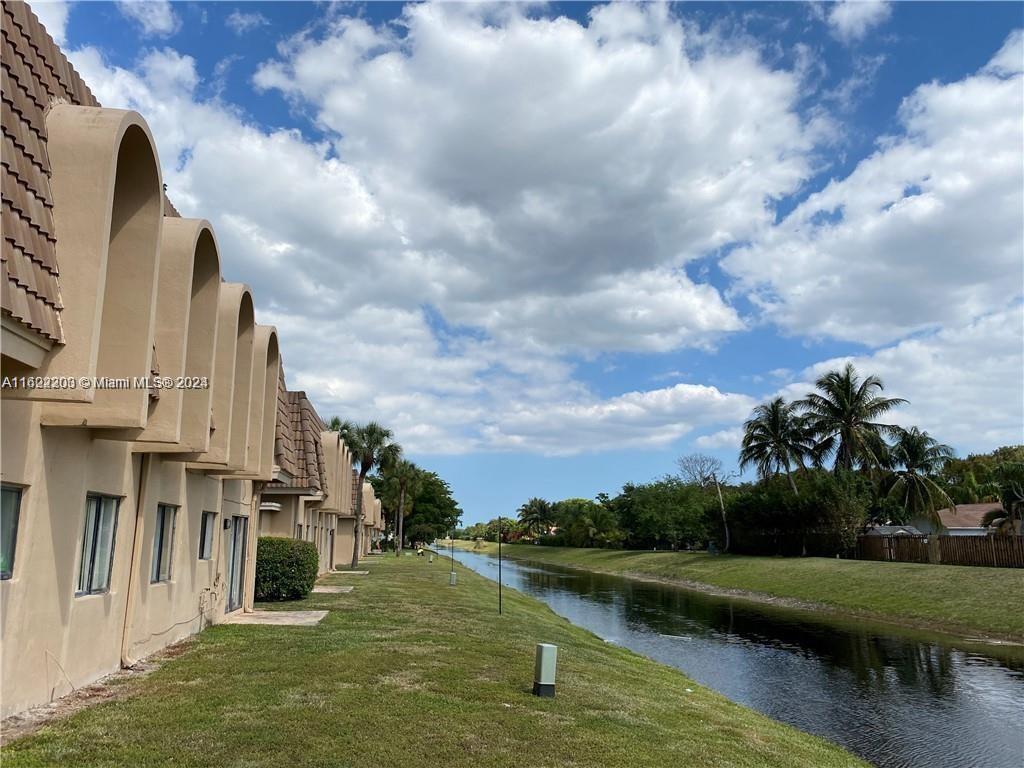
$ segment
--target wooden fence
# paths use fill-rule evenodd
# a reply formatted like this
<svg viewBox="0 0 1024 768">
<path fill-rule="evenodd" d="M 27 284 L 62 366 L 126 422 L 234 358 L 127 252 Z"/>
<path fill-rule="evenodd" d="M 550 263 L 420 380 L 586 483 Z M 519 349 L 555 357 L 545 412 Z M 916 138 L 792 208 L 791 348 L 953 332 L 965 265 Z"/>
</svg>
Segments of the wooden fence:
<svg viewBox="0 0 1024 768">
<path fill-rule="evenodd" d="M 978 566 L 1024 568 L 1024 536 L 1014 535 L 962 536 L 938 535 L 932 543 L 929 536 L 898 535 L 861 535 L 857 543 L 857 559 L 893 562 L 911 562 Z"/>
<path fill-rule="evenodd" d="M 858 538 L 857 547 L 857 559 L 893 562 L 916 562 L 925 563 L 929 562 L 927 536 L 905 535 L 863 535 Z"/>
</svg>

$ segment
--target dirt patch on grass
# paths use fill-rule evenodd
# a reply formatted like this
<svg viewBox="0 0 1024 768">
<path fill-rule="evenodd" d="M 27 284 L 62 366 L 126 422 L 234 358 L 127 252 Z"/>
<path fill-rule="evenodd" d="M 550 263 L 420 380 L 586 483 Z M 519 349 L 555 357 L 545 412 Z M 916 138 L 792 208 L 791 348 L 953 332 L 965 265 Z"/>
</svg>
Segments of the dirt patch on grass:
<svg viewBox="0 0 1024 768">
<path fill-rule="evenodd" d="M 35 707 L 0 721 L 0 746 L 4 746 L 34 733 L 45 726 L 68 717 L 85 708 L 110 701 L 122 700 L 132 695 L 136 689 L 131 683 L 144 678 L 156 670 L 166 662 L 182 655 L 192 648 L 195 638 L 190 638 L 167 647 L 130 667 L 108 675 L 86 686 L 76 689 L 71 693 L 47 704 Z"/>
<path fill-rule="evenodd" d="M 421 677 L 416 673 L 410 670 L 405 670 L 386 675 L 380 676 L 376 679 L 378 683 L 404 691 L 420 691 L 425 690 Z"/>
</svg>

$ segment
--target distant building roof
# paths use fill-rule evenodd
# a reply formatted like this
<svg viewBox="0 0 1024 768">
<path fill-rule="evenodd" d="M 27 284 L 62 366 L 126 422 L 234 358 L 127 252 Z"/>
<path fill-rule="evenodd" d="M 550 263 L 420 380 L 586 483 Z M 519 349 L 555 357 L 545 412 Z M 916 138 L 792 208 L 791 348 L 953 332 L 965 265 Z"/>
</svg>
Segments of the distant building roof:
<svg viewBox="0 0 1024 768">
<path fill-rule="evenodd" d="M 1002 505 L 998 503 L 980 503 L 978 504 L 960 504 L 955 506 L 955 511 L 948 508 L 939 510 L 938 514 L 945 528 L 983 528 L 982 519 L 989 511 L 1002 509 Z"/>
<path fill-rule="evenodd" d="M 306 488 L 312 491 L 327 492 L 325 460 L 321 438 L 325 426 L 304 391 L 287 391 L 283 370 L 279 380 L 277 418 L 275 441 L 275 463 L 288 475 L 290 479 L 276 481 L 272 484 L 281 487 Z"/>
<path fill-rule="evenodd" d="M 870 529 L 865 533 L 868 535 L 923 535 L 921 531 L 914 526 L 906 525 L 879 525 Z"/>
</svg>

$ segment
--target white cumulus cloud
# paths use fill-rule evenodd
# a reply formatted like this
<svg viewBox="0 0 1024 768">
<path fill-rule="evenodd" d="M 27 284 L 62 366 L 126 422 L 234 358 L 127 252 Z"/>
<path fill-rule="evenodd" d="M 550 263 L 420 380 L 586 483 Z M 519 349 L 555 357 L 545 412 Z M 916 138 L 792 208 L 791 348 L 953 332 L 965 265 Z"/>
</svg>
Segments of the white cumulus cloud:
<svg viewBox="0 0 1024 768">
<path fill-rule="evenodd" d="M 879 140 L 877 151 L 859 163 L 849 177 L 834 180 L 804 201 L 777 226 L 767 231 L 751 245 L 733 252 L 722 263 L 743 284 L 770 319 L 792 333 L 831 337 L 880 345 L 915 332 L 968 322 L 1021 294 L 1024 283 L 1024 84 L 1020 69 L 1020 35 L 1016 32 L 991 64 L 978 73 L 957 82 L 923 84 L 905 99 L 898 113 L 904 132 Z"/>
<path fill-rule="evenodd" d="M 885 22 L 891 15 L 891 4 L 883 0 L 840 0 L 830 4 L 826 16 L 827 23 L 833 35 L 841 41 L 848 43 L 863 39 L 871 29 Z"/>
<path fill-rule="evenodd" d="M 430 287 L 436 269 L 456 274 L 430 298 L 455 322 L 482 326 L 495 336 L 528 334 L 538 343 L 561 349 L 666 349 L 704 342 L 743 323 L 712 287 L 693 285 L 677 268 L 710 250 L 751 235 L 772 221 L 771 200 L 795 191 L 811 170 L 810 154 L 823 126 L 798 115 L 799 77 L 767 66 L 755 50 L 727 45 L 710 36 L 693 36 L 662 6 L 611 5 L 594 8 L 587 26 L 565 18 L 528 19 L 517 6 L 408 5 L 402 18 L 407 34 L 399 38 L 392 28 L 345 17 L 319 32 L 297 36 L 256 73 L 258 87 L 279 90 L 312 113 L 334 140 L 339 155 L 358 167 L 369 190 L 426 267 Z"/>
<path fill-rule="evenodd" d="M 121 14 L 139 24 L 143 35 L 163 37 L 171 35 L 179 29 L 181 23 L 169 0 L 119 0 L 117 4 Z"/>
</svg>

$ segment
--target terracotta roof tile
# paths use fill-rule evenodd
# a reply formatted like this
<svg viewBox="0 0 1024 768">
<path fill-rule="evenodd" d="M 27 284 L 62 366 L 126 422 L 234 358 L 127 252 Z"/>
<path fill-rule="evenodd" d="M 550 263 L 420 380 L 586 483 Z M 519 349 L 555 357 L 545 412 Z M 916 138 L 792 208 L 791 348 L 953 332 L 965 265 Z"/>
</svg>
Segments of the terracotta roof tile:
<svg viewBox="0 0 1024 768">
<path fill-rule="evenodd" d="M 9 249 L 16 248 L 27 254 L 37 254 L 48 251 L 50 244 L 47 237 L 39 230 L 31 226 L 28 220 L 11 207 L 7 212 L 10 216 L 5 216 L 3 238 L 5 242 L 4 249 L 5 260 Z M 56 278 L 56 265 L 48 263 L 42 259 L 37 258 L 32 261 L 45 269 Z"/>
<path fill-rule="evenodd" d="M 0 109 L 0 124 L 2 124 L 4 136 L 9 138 L 46 171 L 49 167 L 44 142 L 30 119 L 33 113 L 34 104 L 16 104 L 8 99 L 10 93 L 5 86 L 2 92 L 3 100 Z M 39 123 L 43 123 L 41 110 L 39 116 Z M 15 96 L 21 92 L 16 90 Z"/>
<path fill-rule="evenodd" d="M 285 472 L 292 476 L 296 474 L 294 439 L 291 421 L 288 416 L 288 409 L 283 365 L 280 370 L 277 394 L 277 407 L 275 437 L 275 463 Z"/>
<path fill-rule="evenodd" d="M 52 200 L 49 187 L 49 180 L 42 165 L 33 158 L 22 148 L 14 143 L 11 137 L 4 135 L 3 144 L 0 160 L 12 175 L 25 185 L 31 193 L 44 202 L 47 206 L 52 207 Z"/>
<path fill-rule="evenodd" d="M 45 111 L 54 101 L 99 108 L 98 101 L 25 2 L 3 2 L 0 47 L 0 124 L 2 128 L 2 164 L 0 184 L 4 230 L 3 260 L 15 260 L 10 247 L 16 246 L 30 260 L 43 269 L 33 271 L 34 278 L 19 264 L 6 270 L 0 306 L 5 314 L 21 321 L 54 341 L 61 342 L 63 337 L 60 321 L 61 304 L 56 246 L 59 235 L 53 227 L 52 198 L 49 183 L 51 172 L 46 146 Z M 164 214 L 177 217 L 179 213 L 164 195 Z"/>
<path fill-rule="evenodd" d="M 278 466 L 292 477 L 290 481 L 275 483 L 286 487 L 307 488 L 313 491 L 327 492 L 326 469 L 321 436 L 325 426 L 304 392 L 286 390 L 283 370 L 279 381 L 277 419 L 275 442 L 275 460 Z"/>
<path fill-rule="evenodd" d="M 56 100 L 93 107 L 99 104 L 28 6 L 22 2 L 3 3 L 0 78 L 0 126 L 2 130 L 2 164 L 0 183 L 4 228 L 1 254 L 4 263 L 2 311 L 54 341 L 63 341 L 60 322 L 61 299 L 56 251 L 57 235 L 53 223 L 49 160 L 46 151 L 45 109 Z"/>
</svg>

